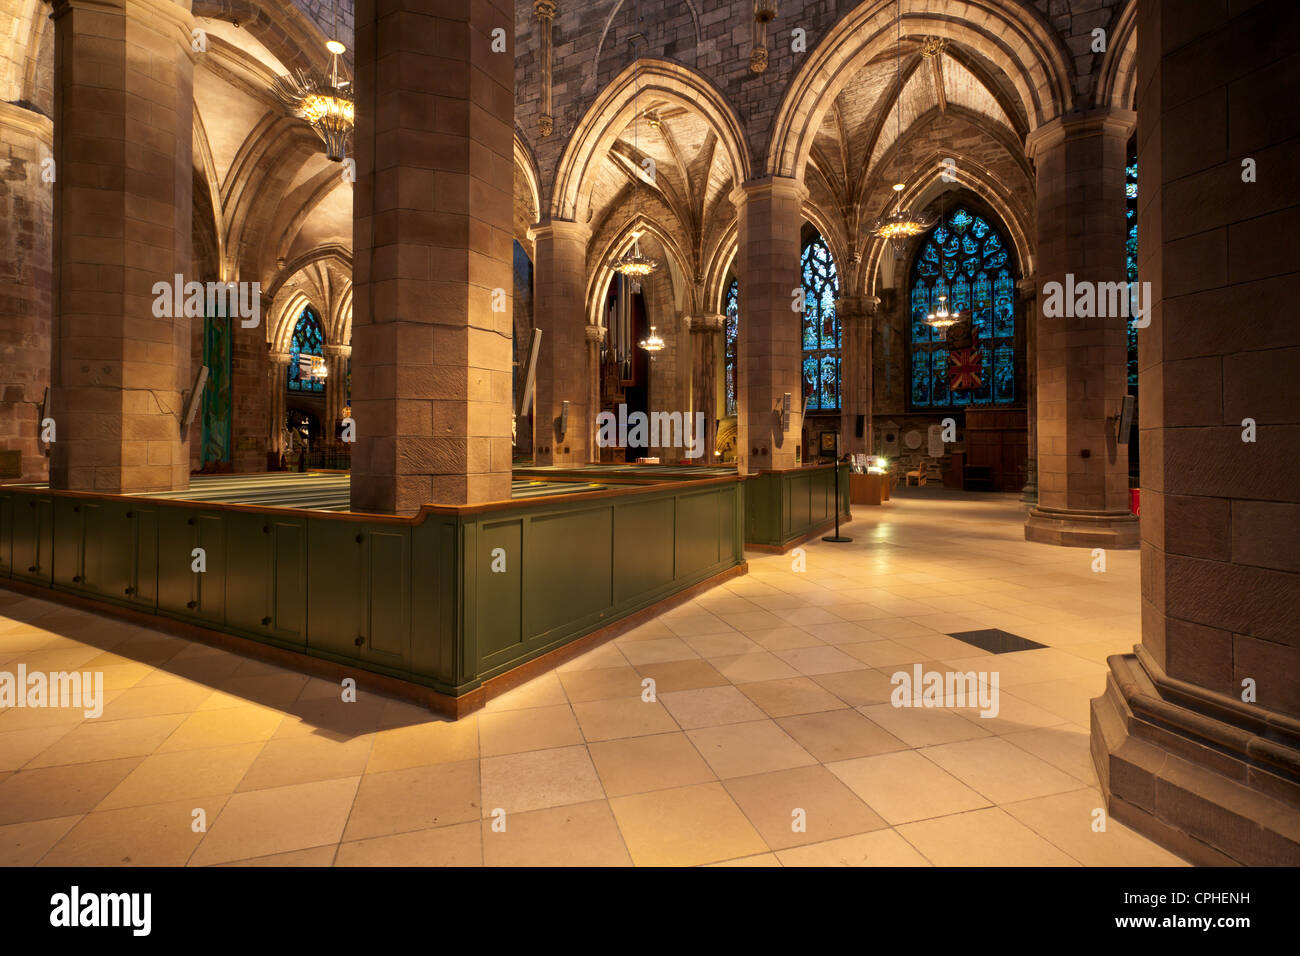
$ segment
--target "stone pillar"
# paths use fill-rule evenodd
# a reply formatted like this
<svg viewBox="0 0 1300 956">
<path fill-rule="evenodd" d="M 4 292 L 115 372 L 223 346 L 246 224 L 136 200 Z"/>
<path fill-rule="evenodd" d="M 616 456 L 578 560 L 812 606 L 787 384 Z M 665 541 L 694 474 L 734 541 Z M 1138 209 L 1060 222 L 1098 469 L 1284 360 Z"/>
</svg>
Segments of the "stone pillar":
<svg viewBox="0 0 1300 956">
<path fill-rule="evenodd" d="M 55 488 L 121 493 L 175 490 L 188 487 L 189 455 L 178 431 L 184 393 L 190 386 L 191 318 L 176 313 L 173 293 L 156 294 L 155 285 L 191 281 L 191 245 L 193 73 L 189 6 L 157 0 L 58 0 L 54 8 L 56 57 L 54 143 L 56 178 L 54 188 L 54 325 L 51 366 L 53 415 L 58 439 L 51 447 L 50 481 Z"/>
<path fill-rule="evenodd" d="M 1025 334 L 1024 339 L 1027 435 L 1026 483 L 1022 490 L 1022 501 L 1032 507 L 1038 504 L 1037 453 L 1037 335 L 1038 317 L 1036 305 L 1037 295 L 1037 281 L 1032 275 L 1017 281 L 1018 298 L 1022 309 L 1021 317 Z"/>
<path fill-rule="evenodd" d="M 590 461 L 589 445 L 594 426 L 586 331 L 586 252 L 590 231 L 587 225 L 563 220 L 548 220 L 531 227 L 530 236 L 535 243 L 534 278 L 535 326 L 542 330 L 535 393 L 534 460 L 538 465 L 580 465 Z M 565 431 L 560 432 L 563 402 L 569 402 Z"/>
<path fill-rule="evenodd" d="M 287 410 L 286 406 L 287 374 L 292 355 L 287 352 L 271 352 L 268 373 L 268 404 L 269 414 L 267 444 L 268 456 L 268 469 L 272 467 L 273 459 L 278 462 L 278 456 L 286 452 L 284 439 Z"/>
<path fill-rule="evenodd" d="M 1119 314 L 1087 317 L 1069 317 L 1075 310 L 1069 293 L 1057 294 L 1068 313 L 1059 317 L 1043 315 L 1050 282 L 1072 290 L 1081 282 L 1126 285 L 1124 173 L 1127 141 L 1134 114 L 1120 110 L 1100 110 L 1058 118 L 1031 133 L 1025 145 L 1037 171 L 1038 275 L 1040 290 L 1037 337 L 1037 457 L 1039 500 L 1025 523 L 1026 540 L 1067 546 L 1118 548 L 1136 547 L 1139 524 L 1129 509 L 1127 445 L 1116 443 L 1116 423 L 1126 392 L 1127 317 Z"/>
<path fill-rule="evenodd" d="M 597 434 L 596 415 L 600 409 L 600 348 L 607 332 L 603 326 L 588 324 L 585 328 L 587 369 L 588 406 L 589 410 L 587 429 L 587 462 L 598 463 L 600 459 L 599 448 L 596 438 Z"/>
<path fill-rule="evenodd" d="M 873 413 L 873 318 L 880 301 L 876 296 L 845 296 L 836 302 L 837 317 L 841 326 L 841 399 L 840 454 L 869 454 L 873 447 L 872 419 Z M 857 418 L 860 414 L 864 420 L 861 438 L 857 433 Z"/>
<path fill-rule="evenodd" d="M 704 412 L 704 452 L 699 461 L 703 464 L 714 464 L 718 414 L 717 401 L 720 370 L 719 359 L 723 349 L 722 336 L 726 317 L 719 314 L 702 314 L 688 317 L 691 345 L 691 381 L 690 412 Z"/>
<path fill-rule="evenodd" d="M 791 308 L 800 285 L 800 250 L 801 207 L 808 191 L 802 183 L 786 177 L 768 177 L 744 184 L 731 196 L 738 211 L 738 252 L 735 267 L 741 290 L 741 311 L 738 334 L 738 376 L 737 463 L 741 474 L 795 467 L 802 429 L 801 315 Z M 785 392 L 792 396 L 788 428 L 782 429 L 781 405 Z"/>
<path fill-rule="evenodd" d="M 352 457 L 351 504 L 355 511 L 411 515 L 425 503 L 458 504 L 508 499 L 511 491 L 512 249 L 514 65 L 514 10 L 505 0 L 487 0 L 456 6 L 429 0 L 362 1 L 356 9 L 356 85 L 364 97 L 357 111 L 354 222 L 353 415 L 358 429 Z M 507 52 L 493 52 L 493 30 L 506 31 Z M 505 310 L 494 310 L 506 296 Z"/>
<path fill-rule="evenodd" d="M 40 435 L 41 409 L 50 380 L 53 183 L 49 181 L 53 131 L 49 117 L 18 105 L 0 102 L 0 480 L 42 481 L 48 477 L 48 461 Z"/>
<path fill-rule="evenodd" d="M 1300 126 L 1297 111 L 1277 108 L 1277 85 L 1292 69 L 1300 8 L 1280 0 L 1229 12 L 1209 0 L 1146 0 L 1138 5 L 1139 281 L 1151 284 L 1154 308 L 1150 327 L 1138 330 L 1142 490 L 1142 641 L 1132 654 L 1111 657 L 1106 693 L 1092 704 L 1092 749 L 1110 814 L 1201 864 L 1300 865 L 1300 544 L 1300 414 L 1295 371 L 1300 352 L 1300 327 L 1287 303 L 1300 280 L 1291 228 L 1296 197 L 1291 157 Z M 1247 158 L 1256 162 L 1256 181 L 1243 181 Z"/>
</svg>

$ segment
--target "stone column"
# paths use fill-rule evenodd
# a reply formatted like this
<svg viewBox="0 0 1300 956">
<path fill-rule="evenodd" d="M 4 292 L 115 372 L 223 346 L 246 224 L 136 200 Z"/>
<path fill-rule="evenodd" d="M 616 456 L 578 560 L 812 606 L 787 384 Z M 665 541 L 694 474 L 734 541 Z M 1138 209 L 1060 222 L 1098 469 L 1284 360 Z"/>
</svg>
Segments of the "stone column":
<svg viewBox="0 0 1300 956">
<path fill-rule="evenodd" d="M 1030 276 L 1021 279 L 1017 283 L 1023 326 L 1025 330 L 1024 342 L 1027 431 L 1026 483 L 1022 490 L 1022 500 L 1032 507 L 1038 503 L 1037 455 L 1037 336 L 1038 316 L 1036 307 L 1037 295 L 1037 280 Z"/>
<path fill-rule="evenodd" d="M 800 283 L 800 247 L 801 207 L 808 191 L 802 183 L 786 177 L 768 177 L 746 183 L 731 196 L 738 211 L 738 253 L 735 266 L 741 289 L 741 311 L 738 334 L 738 376 L 737 464 L 741 473 L 794 467 L 802 429 L 801 314 L 792 309 Z M 785 392 L 792 396 L 788 428 L 782 429 L 781 405 Z"/>
<path fill-rule="evenodd" d="M 351 504 L 355 511 L 412 515 L 425 503 L 459 504 L 508 499 L 511 491 L 512 251 L 514 70 L 514 10 L 505 0 L 450 5 L 429 0 L 362 1 L 356 8 L 356 85 L 362 97 L 357 110 L 354 222 L 353 415 L 358 429 L 352 457 Z M 495 30 L 505 30 L 507 51 L 492 51 Z"/>
<path fill-rule="evenodd" d="M 1045 317 L 1049 283 L 1059 283 L 1063 289 L 1077 289 L 1079 283 L 1118 284 L 1122 290 L 1126 284 L 1124 172 L 1131 111 L 1099 110 L 1058 118 L 1031 133 L 1025 145 L 1037 171 L 1038 276 L 1040 288 L 1037 337 L 1037 454 L 1039 500 L 1025 523 L 1026 540 L 1067 546 L 1125 548 L 1138 544 L 1138 521 L 1129 510 L 1127 445 L 1117 444 L 1114 426 L 1126 393 L 1127 315 L 1095 316 L 1102 308 L 1075 309 L 1069 292 L 1056 293 L 1067 314 Z M 1091 316 L 1071 317 L 1075 311 L 1089 311 Z M 1113 296 L 1116 311 L 1123 296 Z"/>
<path fill-rule="evenodd" d="M 1300 406 L 1295 385 L 1300 329 L 1289 303 L 1300 279 L 1291 227 L 1296 199 L 1292 145 L 1300 132 L 1300 113 L 1278 106 L 1277 91 L 1295 62 L 1292 38 L 1300 34 L 1300 7 L 1280 0 L 1232 8 L 1206 0 L 1144 0 L 1137 7 L 1139 281 L 1150 284 L 1155 305 L 1150 326 L 1138 331 L 1142 490 L 1142 641 L 1132 654 L 1111 657 L 1106 693 L 1092 704 L 1092 749 L 1110 814 L 1200 864 L 1300 865 L 1300 553 Z"/>
<path fill-rule="evenodd" d="M 841 326 L 841 402 L 840 455 L 851 453 L 869 454 L 873 447 L 872 425 L 873 407 L 873 318 L 880 301 L 876 296 L 845 296 L 836 302 L 837 317 Z M 857 436 L 857 418 L 860 414 L 864 419 L 862 436 Z"/>
<path fill-rule="evenodd" d="M 271 352 L 268 372 L 269 420 L 268 425 L 267 448 L 269 455 L 277 456 L 286 452 L 284 440 L 287 410 L 286 406 L 287 374 L 292 355 L 287 352 Z M 268 457 L 268 468 L 273 464 Z"/>
<path fill-rule="evenodd" d="M 703 412 L 705 417 L 703 453 L 699 461 L 703 464 L 714 464 L 718 414 L 717 401 L 720 370 L 719 359 L 723 349 L 722 336 L 726 317 L 719 314 L 703 314 L 688 317 L 691 345 L 691 384 L 690 413 Z"/>
<path fill-rule="evenodd" d="M 42 481 L 48 477 L 48 461 L 40 435 L 41 409 L 50 380 L 53 189 L 51 166 L 53 130 L 49 117 L 18 105 L 0 102 L 0 453 L 0 480 Z"/>
<path fill-rule="evenodd" d="M 591 232 L 586 225 L 564 220 L 548 220 L 533 226 L 530 235 L 535 244 L 534 279 L 535 324 L 542 332 L 535 391 L 534 460 L 538 465 L 576 465 L 588 463 L 594 426 L 586 327 L 586 251 Z M 563 402 L 569 402 L 566 429 L 560 433 Z"/>
<path fill-rule="evenodd" d="M 51 379 L 57 440 L 51 447 L 50 481 L 55 488 L 121 493 L 175 490 L 188 485 L 189 455 L 178 431 L 184 391 L 190 387 L 191 318 L 177 312 L 172 292 L 157 295 L 154 284 L 191 281 L 191 242 L 193 73 L 189 7 L 158 0 L 58 0 L 54 8 L 56 57 L 54 143 L 56 178 L 54 188 L 54 324 Z"/>
<path fill-rule="evenodd" d="M 600 459 L 599 448 L 596 440 L 597 430 L 595 418 L 600 409 L 600 348 L 607 332 L 603 326 L 588 324 L 585 329 L 587 352 L 588 404 L 590 412 L 588 416 L 588 462 L 598 463 Z"/>
</svg>

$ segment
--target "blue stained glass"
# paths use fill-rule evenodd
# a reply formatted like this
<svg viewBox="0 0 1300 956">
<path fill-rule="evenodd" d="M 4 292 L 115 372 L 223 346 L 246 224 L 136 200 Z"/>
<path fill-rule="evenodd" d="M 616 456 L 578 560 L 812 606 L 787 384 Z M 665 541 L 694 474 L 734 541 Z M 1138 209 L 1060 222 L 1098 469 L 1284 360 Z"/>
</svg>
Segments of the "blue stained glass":
<svg viewBox="0 0 1300 956">
<path fill-rule="evenodd" d="M 961 313 L 970 312 L 970 284 L 966 276 L 958 276 L 952 287 L 953 291 L 951 300 L 949 304 L 951 310 Z"/>
<path fill-rule="evenodd" d="M 319 320 L 311 307 L 305 307 L 295 326 L 290 343 L 290 361 L 287 371 L 287 389 L 291 391 L 311 393 L 323 393 L 325 389 L 325 380 L 302 374 L 301 356 L 323 356 L 323 333 Z"/>
<path fill-rule="evenodd" d="M 1128 227 L 1126 242 L 1126 256 L 1127 278 L 1130 283 L 1139 281 L 1137 258 L 1138 247 L 1137 216 L 1138 170 L 1136 155 L 1136 144 L 1131 144 L 1129 151 L 1128 162 L 1126 166 L 1126 219 Z M 1131 322 L 1127 324 L 1128 391 L 1136 396 L 1138 387 L 1138 357 L 1137 332 Z"/>
<path fill-rule="evenodd" d="M 972 307 L 973 317 L 982 337 L 986 336 L 992 322 L 992 288 L 987 272 L 981 271 L 975 281 L 972 292 L 974 300 Z"/>
<path fill-rule="evenodd" d="M 992 403 L 992 395 L 991 354 L 994 350 L 986 348 L 980 349 L 981 368 L 980 377 L 981 383 L 979 387 L 968 393 L 972 404 L 980 405 Z"/>
<path fill-rule="evenodd" d="M 1011 402 L 1014 398 L 1014 352 L 1012 348 L 1003 346 L 996 349 L 994 353 L 994 401 L 1000 403 Z"/>
<path fill-rule="evenodd" d="M 926 406 L 932 404 L 930 400 L 930 375 L 929 364 L 931 353 L 926 351 L 917 351 L 912 354 L 912 381 L 911 396 L 912 404 L 916 406 Z"/>
<path fill-rule="evenodd" d="M 839 291 L 838 272 L 828 246 L 820 235 L 815 235 L 802 250 L 801 262 L 805 312 L 803 318 L 802 332 L 804 396 L 807 409 L 820 410 L 840 408 L 840 362 L 841 332 L 836 307 Z"/>
<path fill-rule="evenodd" d="M 946 349 L 939 349 L 931 353 L 932 367 L 932 382 L 931 391 L 932 405 L 948 405 L 949 395 L 949 384 L 948 353 Z"/>
<path fill-rule="evenodd" d="M 738 280 L 733 279 L 728 288 L 725 300 L 724 342 L 725 348 L 724 372 L 725 376 L 725 402 L 727 415 L 736 415 L 738 408 L 738 330 L 739 318 L 738 295 Z"/>
<path fill-rule="evenodd" d="M 1006 269 L 1001 269 L 994 281 L 994 335 L 999 338 L 1010 337 L 1014 335 L 1014 283 Z"/>
<path fill-rule="evenodd" d="M 1009 270 L 1011 259 L 1004 235 L 984 219 L 959 207 L 922 240 L 920 251 L 913 264 L 910 341 L 912 360 L 911 406 L 937 408 L 1014 402 L 1015 396 L 1015 283 Z M 952 388 L 953 370 L 948 368 L 947 335 L 934 330 L 924 323 L 924 316 L 937 307 L 939 295 L 947 295 L 949 309 L 971 320 L 972 345 L 979 350 L 981 384 L 974 388 Z"/>
</svg>

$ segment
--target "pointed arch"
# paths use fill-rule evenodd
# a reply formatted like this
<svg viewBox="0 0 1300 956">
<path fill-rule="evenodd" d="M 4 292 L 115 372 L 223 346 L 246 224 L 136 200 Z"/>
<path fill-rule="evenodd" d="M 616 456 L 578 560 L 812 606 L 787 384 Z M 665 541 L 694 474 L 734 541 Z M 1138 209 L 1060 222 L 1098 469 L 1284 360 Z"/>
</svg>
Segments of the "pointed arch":
<svg viewBox="0 0 1300 956">
<path fill-rule="evenodd" d="M 1136 0 L 1129 0 L 1117 12 L 1106 32 L 1107 40 L 1106 51 L 1102 57 L 1095 87 L 1094 105 L 1136 111 Z"/>
<path fill-rule="evenodd" d="M 630 242 L 634 232 L 652 236 L 661 244 L 670 261 L 664 264 L 676 276 L 684 277 L 691 275 L 688 266 L 690 259 L 673 236 L 652 219 L 643 215 L 638 215 L 630 218 L 613 233 L 610 239 L 601 246 L 592 250 L 589 256 L 594 255 L 595 267 L 589 269 L 589 277 L 586 291 L 587 324 L 604 326 L 604 305 L 606 292 L 615 272 L 609 265 L 615 254 Z M 693 301 L 694 291 L 690 290 L 690 295 Z M 693 303 L 687 311 L 694 311 Z"/>
<path fill-rule="evenodd" d="M 958 151 L 945 149 L 946 154 L 956 152 L 956 170 L 947 170 L 941 164 L 942 158 L 937 151 L 920 164 L 906 184 L 901 196 L 904 205 L 912 209 L 925 209 L 936 201 L 940 194 L 955 186 L 964 187 L 987 204 L 998 217 L 1013 247 L 1020 272 L 1019 278 L 1033 275 L 1036 265 L 1030 237 L 1034 234 L 1033 210 L 1021 207 L 1016 201 L 1014 192 L 976 161 Z M 878 286 L 883 256 L 892 252 L 887 241 L 869 237 L 863 273 L 866 295 L 879 295 Z M 955 181 L 947 184 L 942 177 L 946 171 Z"/>
<path fill-rule="evenodd" d="M 737 185 L 749 178 L 751 166 L 742 126 L 735 112 L 720 91 L 704 77 L 682 65 L 659 59 L 641 59 L 629 65 L 603 90 L 574 129 L 559 163 L 550 201 L 550 218 L 586 221 L 578 210 L 585 212 L 594 183 L 593 166 L 607 155 L 614 142 L 636 115 L 638 96 L 653 96 L 670 101 L 704 117 L 718 137 Z"/>
<path fill-rule="evenodd" d="M 940 37 L 981 52 L 1012 83 L 1031 130 L 1073 107 L 1073 61 L 1053 28 L 1038 11 L 1011 0 L 946 0 L 940 8 L 930 0 L 900 0 L 904 35 Z M 864 65 L 892 50 L 896 39 L 896 0 L 869 0 L 838 22 L 809 56 L 789 86 L 777 113 L 765 163 L 766 173 L 802 179 L 812 143 L 831 104 Z"/>
</svg>

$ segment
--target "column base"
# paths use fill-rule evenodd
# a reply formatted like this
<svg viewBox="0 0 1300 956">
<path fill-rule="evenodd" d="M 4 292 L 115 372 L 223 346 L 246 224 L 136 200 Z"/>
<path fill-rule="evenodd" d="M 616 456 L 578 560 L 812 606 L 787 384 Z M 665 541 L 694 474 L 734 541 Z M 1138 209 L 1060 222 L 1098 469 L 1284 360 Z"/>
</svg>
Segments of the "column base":
<svg viewBox="0 0 1300 956">
<path fill-rule="evenodd" d="M 1122 549 L 1138 548 L 1140 544 L 1140 525 L 1137 517 L 1128 513 L 1105 513 L 1060 511 L 1031 507 L 1024 528 L 1025 540 L 1067 547 Z"/>
<path fill-rule="evenodd" d="M 1026 465 L 1026 482 L 1021 492 L 1022 502 L 1031 507 L 1037 506 L 1038 500 L 1037 466 L 1035 459 L 1029 458 Z"/>
<path fill-rule="evenodd" d="M 1109 815 L 1194 863 L 1204 865 L 1300 865 L 1300 721 L 1166 676 L 1144 647 L 1137 646 L 1134 653 L 1108 657 L 1110 669 L 1104 694 L 1091 702 L 1091 750 Z"/>
</svg>

